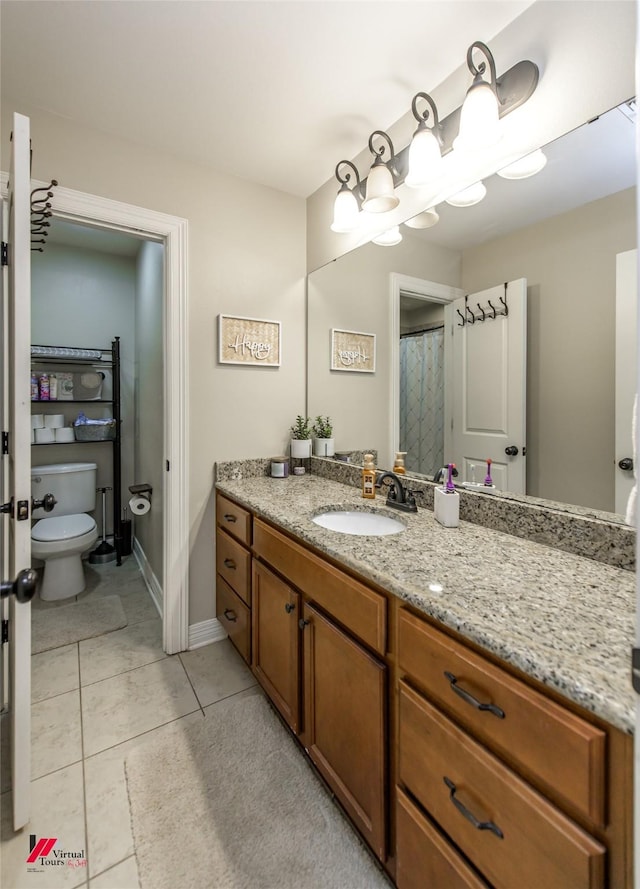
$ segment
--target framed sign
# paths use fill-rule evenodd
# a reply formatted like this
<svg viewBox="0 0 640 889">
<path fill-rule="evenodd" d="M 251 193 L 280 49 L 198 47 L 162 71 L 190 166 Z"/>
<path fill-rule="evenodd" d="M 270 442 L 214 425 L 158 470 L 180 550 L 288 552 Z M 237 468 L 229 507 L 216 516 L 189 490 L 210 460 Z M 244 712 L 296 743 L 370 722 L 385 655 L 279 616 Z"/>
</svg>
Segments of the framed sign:
<svg viewBox="0 0 640 889">
<path fill-rule="evenodd" d="M 281 366 L 281 323 L 277 321 L 262 320 L 220 314 L 218 318 L 218 362 L 223 363 L 261 366 Z"/>
<path fill-rule="evenodd" d="M 331 370 L 373 373 L 375 369 L 375 334 L 335 329 L 331 329 Z"/>
</svg>

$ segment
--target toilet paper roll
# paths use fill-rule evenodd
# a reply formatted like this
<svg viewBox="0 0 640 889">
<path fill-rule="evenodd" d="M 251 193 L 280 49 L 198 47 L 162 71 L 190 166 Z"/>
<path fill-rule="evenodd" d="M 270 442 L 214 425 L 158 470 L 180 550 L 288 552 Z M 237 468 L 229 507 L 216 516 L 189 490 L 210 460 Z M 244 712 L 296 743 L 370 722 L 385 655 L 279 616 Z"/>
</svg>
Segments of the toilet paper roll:
<svg viewBox="0 0 640 889">
<path fill-rule="evenodd" d="M 65 423 L 65 419 L 63 414 L 52 414 L 44 416 L 44 426 L 52 429 L 56 429 L 64 427 Z"/>
<path fill-rule="evenodd" d="M 31 414 L 31 423 L 32 429 L 43 428 L 44 424 L 43 414 Z"/>
<path fill-rule="evenodd" d="M 55 437 L 54 430 L 49 428 L 35 428 L 35 440 L 37 444 L 50 443 L 54 441 Z"/>
<path fill-rule="evenodd" d="M 133 515 L 141 516 L 144 515 L 150 511 L 151 505 L 150 501 L 146 497 L 140 496 L 135 496 L 129 499 L 129 507 Z"/>
<path fill-rule="evenodd" d="M 75 441 L 75 435 L 73 427 L 64 427 L 54 429 L 55 439 L 56 442 L 71 442 Z"/>
</svg>

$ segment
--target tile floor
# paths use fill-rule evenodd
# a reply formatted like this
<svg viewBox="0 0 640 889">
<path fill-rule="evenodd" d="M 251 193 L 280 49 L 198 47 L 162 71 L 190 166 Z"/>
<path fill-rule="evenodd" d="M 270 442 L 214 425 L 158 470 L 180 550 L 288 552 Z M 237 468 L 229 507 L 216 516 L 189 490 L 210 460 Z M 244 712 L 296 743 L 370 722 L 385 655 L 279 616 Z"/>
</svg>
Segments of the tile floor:
<svg viewBox="0 0 640 889">
<path fill-rule="evenodd" d="M 179 732 L 188 722 L 208 716 L 217 702 L 232 695 L 257 692 L 255 679 L 228 640 L 174 656 L 165 656 L 161 643 L 161 621 L 132 556 L 118 569 L 114 563 L 89 567 L 88 589 L 80 597 L 119 594 L 129 623 L 121 630 L 32 656 L 32 820 L 29 826 L 15 835 L 11 828 L 11 794 L 3 768 L 0 885 L 9 889 L 76 889 L 138 889 L 139 882 L 124 773 L 124 759 L 133 746 L 146 743 L 158 733 Z M 59 839 L 56 848 L 83 853 L 87 861 L 86 867 L 55 866 L 28 872 L 29 835 Z M 57 607 L 36 599 L 33 608 Z"/>
</svg>

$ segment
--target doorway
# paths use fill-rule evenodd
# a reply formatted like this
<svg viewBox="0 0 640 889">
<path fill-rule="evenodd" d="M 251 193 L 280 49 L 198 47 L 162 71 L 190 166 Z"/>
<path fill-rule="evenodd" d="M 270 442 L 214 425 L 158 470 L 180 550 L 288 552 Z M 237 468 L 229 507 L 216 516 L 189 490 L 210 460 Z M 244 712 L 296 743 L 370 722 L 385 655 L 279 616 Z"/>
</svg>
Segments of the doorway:
<svg viewBox="0 0 640 889">
<path fill-rule="evenodd" d="M 163 609 L 163 648 L 167 655 L 186 650 L 189 645 L 188 606 L 188 565 L 189 543 L 188 496 L 189 485 L 188 462 L 188 443 L 189 433 L 187 348 L 188 332 L 187 289 L 187 220 L 101 197 L 59 187 L 55 192 L 53 211 L 57 219 L 84 227 L 125 234 L 161 243 L 164 248 L 163 266 L 164 278 L 162 318 L 164 365 L 162 371 L 162 389 L 164 398 L 162 448 L 164 476 L 161 497 L 163 534 L 160 586 L 164 592 Z M 3 173 L 2 190 L 6 194 L 6 177 Z M 46 186 L 45 182 L 32 182 L 33 187 Z"/>
</svg>

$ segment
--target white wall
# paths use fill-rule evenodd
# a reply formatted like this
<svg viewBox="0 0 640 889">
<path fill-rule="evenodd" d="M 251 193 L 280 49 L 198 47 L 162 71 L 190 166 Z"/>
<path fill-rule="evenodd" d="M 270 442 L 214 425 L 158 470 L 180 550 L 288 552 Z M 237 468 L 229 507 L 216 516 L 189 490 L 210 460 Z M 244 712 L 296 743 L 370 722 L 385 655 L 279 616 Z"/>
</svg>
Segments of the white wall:
<svg viewBox="0 0 640 889">
<path fill-rule="evenodd" d="M 127 490 L 125 480 L 133 471 L 133 384 L 134 372 L 135 286 L 136 268 L 134 259 L 73 246 L 49 243 L 42 254 L 34 252 L 32 262 L 32 344 L 95 348 L 110 348 L 113 337 L 121 337 L 122 450 L 123 498 Z M 113 486 L 112 447 L 106 444 L 88 445 L 76 445 L 32 448 L 32 462 L 53 463 L 69 461 L 94 461 L 98 463 L 98 486 Z M 83 405 L 59 403 L 60 412 L 64 412 L 68 422 L 76 417 Z M 111 416 L 111 405 L 84 409 L 88 416 Z M 112 500 L 109 492 L 107 502 L 107 527 L 110 534 L 114 528 L 111 518 Z M 101 531 L 101 503 L 99 499 L 96 516 Z"/>
<path fill-rule="evenodd" d="M 33 178 L 49 181 L 52 176 L 67 187 L 185 218 L 189 221 L 189 311 L 190 437 L 190 624 L 215 617 L 214 584 L 214 521 L 213 468 L 215 461 L 282 453 L 288 440 L 288 429 L 296 414 L 305 412 L 305 200 L 168 156 L 31 107 L 17 106 L 9 96 L 2 96 L 2 133 L 10 133 L 10 114 L 16 110 L 32 118 Z M 279 370 L 216 365 L 216 317 L 221 312 L 282 321 L 283 363 Z M 1 169 L 8 169 L 8 139 L 3 138 Z"/>
<path fill-rule="evenodd" d="M 135 315 L 136 348 L 135 399 L 136 408 L 135 425 L 134 471 L 127 485 L 149 483 L 153 489 L 151 498 L 152 508 L 146 516 L 134 517 L 134 533 L 156 578 L 161 582 L 163 563 L 163 490 L 165 473 L 163 387 L 163 312 L 164 282 L 163 278 L 164 248 L 163 244 L 146 241 L 142 245 L 137 258 L 137 269 Z"/>
</svg>

